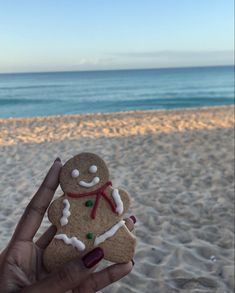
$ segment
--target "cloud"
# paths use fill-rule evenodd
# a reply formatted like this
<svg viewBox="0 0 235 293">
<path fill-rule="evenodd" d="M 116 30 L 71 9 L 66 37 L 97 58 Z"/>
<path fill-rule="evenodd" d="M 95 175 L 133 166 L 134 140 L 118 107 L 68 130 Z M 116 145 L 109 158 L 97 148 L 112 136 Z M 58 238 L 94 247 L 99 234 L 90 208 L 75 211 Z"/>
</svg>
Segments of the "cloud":
<svg viewBox="0 0 235 293">
<path fill-rule="evenodd" d="M 218 51 L 214 50 L 202 51 L 186 51 L 178 50 L 180 51 L 172 50 L 161 50 L 157 51 L 144 51 L 140 52 L 136 51 L 130 52 L 117 52 L 113 54 L 119 61 L 119 63 L 126 64 L 128 63 L 131 67 L 138 68 L 145 68 L 169 67 L 200 66 L 223 65 L 230 65 L 234 64 L 234 52 L 231 50 Z"/>
<path fill-rule="evenodd" d="M 81 65 L 96 65 L 101 61 L 97 58 L 80 58 L 82 59 L 78 60 L 78 64 Z"/>
<path fill-rule="evenodd" d="M 152 58 L 156 59 L 161 58 L 168 58 L 172 59 L 179 58 L 185 59 L 192 58 L 217 58 L 215 57 L 223 58 L 227 57 L 231 58 L 232 57 L 233 59 L 234 54 L 233 50 L 228 50 L 218 51 L 214 50 L 200 51 L 184 51 L 178 50 L 180 51 L 174 50 L 163 50 L 159 51 L 146 51 L 140 52 L 136 51 L 130 52 L 118 52 L 113 54 L 120 57 L 135 58 Z"/>
<path fill-rule="evenodd" d="M 0 59 L 0 73 L 9 72 L 21 72 L 44 71 L 67 71 L 86 70 L 127 69 L 150 68 L 177 67 L 205 66 L 228 65 L 234 64 L 234 55 L 232 50 L 216 51 L 217 50 L 205 51 L 159 50 L 154 51 L 110 52 L 97 53 L 92 56 L 86 55 L 75 56 L 71 55 L 58 58 L 36 58 L 32 59 L 28 58 L 14 59 L 8 60 Z"/>
<path fill-rule="evenodd" d="M 116 59 L 114 58 L 90 58 L 84 57 L 80 58 L 76 63 L 75 61 L 76 65 L 83 66 L 94 66 L 103 65 L 107 65 L 111 63 Z"/>
</svg>

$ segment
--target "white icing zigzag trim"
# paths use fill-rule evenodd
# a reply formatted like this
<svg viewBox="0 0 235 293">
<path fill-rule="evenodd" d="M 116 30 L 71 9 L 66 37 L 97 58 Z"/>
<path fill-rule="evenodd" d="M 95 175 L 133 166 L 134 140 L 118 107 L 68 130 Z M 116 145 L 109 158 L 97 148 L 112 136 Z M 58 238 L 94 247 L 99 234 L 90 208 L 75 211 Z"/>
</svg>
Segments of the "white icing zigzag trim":
<svg viewBox="0 0 235 293">
<path fill-rule="evenodd" d="M 96 237 L 94 244 L 94 246 L 96 246 L 103 242 L 107 239 L 111 237 L 117 232 L 119 228 L 123 226 L 126 223 L 124 222 L 126 221 L 122 220 L 113 226 L 108 230 L 104 233 Z"/>
<path fill-rule="evenodd" d="M 86 250 L 84 249 L 86 248 L 84 243 L 76 238 L 77 237 L 73 237 L 69 238 L 66 234 L 58 234 L 57 236 L 56 234 L 54 238 L 60 240 L 64 241 L 64 243 L 68 245 L 72 245 L 73 247 L 78 249 L 80 251 Z"/>
<path fill-rule="evenodd" d="M 123 203 L 120 196 L 118 189 L 114 189 L 112 193 L 112 196 L 115 202 L 116 206 L 116 211 L 120 216 L 123 212 Z"/>
<path fill-rule="evenodd" d="M 69 203 L 68 199 L 64 199 L 63 202 L 63 203 L 65 206 L 63 210 L 63 215 L 60 220 L 61 226 L 67 225 L 68 223 L 68 218 L 71 214 L 70 210 L 69 212 L 70 207 L 70 203 Z"/>
</svg>

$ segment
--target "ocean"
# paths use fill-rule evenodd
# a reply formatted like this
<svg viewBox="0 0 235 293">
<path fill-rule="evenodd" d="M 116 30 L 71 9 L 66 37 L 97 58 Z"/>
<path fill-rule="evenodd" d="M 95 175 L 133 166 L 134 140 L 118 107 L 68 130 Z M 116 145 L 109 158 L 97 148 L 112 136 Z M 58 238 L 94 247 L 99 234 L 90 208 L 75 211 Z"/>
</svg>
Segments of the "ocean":
<svg viewBox="0 0 235 293">
<path fill-rule="evenodd" d="M 199 107 L 234 104 L 234 66 L 220 66 L 215 67 L 174 68 L 158 69 L 124 70 L 73 72 L 29 73 L 11 74 L 0 74 L 0 117 L 26 117 L 85 113 L 112 112 L 153 109 L 165 109 Z"/>
</svg>

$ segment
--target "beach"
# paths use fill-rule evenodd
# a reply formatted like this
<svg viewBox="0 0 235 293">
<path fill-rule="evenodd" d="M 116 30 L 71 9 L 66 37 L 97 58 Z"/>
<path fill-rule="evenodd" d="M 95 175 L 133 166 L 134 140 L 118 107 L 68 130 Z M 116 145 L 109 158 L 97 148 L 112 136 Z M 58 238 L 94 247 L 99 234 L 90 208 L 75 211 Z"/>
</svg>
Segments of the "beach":
<svg viewBox="0 0 235 293">
<path fill-rule="evenodd" d="M 146 293 L 190 292 L 197 293 L 220 293 L 233 292 L 234 288 L 234 135 L 234 106 L 228 106 L 203 108 L 182 110 L 151 110 L 104 114 L 92 114 L 0 119 L 0 173 L 1 179 L 0 198 L 1 202 L 0 223 L 0 250 L 6 245 L 27 203 L 37 189 L 51 164 L 59 156 L 63 162 L 79 152 L 86 151 L 97 153 L 107 162 L 114 186 L 126 188 L 131 196 L 132 202 L 129 214 L 137 218 L 135 233 L 138 240 L 134 268 L 130 275 L 101 292 Z M 50 225 L 46 216 L 37 237 Z M 62 194 L 60 188 L 56 191 L 56 197 Z"/>
</svg>

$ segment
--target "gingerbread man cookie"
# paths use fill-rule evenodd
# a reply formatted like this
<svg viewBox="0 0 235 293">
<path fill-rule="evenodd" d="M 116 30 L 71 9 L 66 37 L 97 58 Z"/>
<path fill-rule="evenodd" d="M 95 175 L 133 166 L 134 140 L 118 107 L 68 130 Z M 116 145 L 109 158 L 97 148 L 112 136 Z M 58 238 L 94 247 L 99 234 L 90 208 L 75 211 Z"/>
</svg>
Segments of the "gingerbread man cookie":
<svg viewBox="0 0 235 293">
<path fill-rule="evenodd" d="M 91 153 L 81 153 L 66 162 L 61 171 L 60 176 L 60 184 L 64 194 L 59 198 L 53 201 L 49 208 L 48 213 L 49 220 L 57 227 L 57 232 L 53 239 L 44 252 L 44 265 L 48 271 L 52 271 L 61 265 L 77 256 L 84 254 L 98 246 L 104 250 L 104 258 L 112 262 L 119 263 L 129 262 L 133 257 L 136 243 L 135 238 L 125 225 L 123 218 L 129 207 L 130 201 L 128 194 L 123 190 L 112 187 L 112 184 L 109 180 L 109 172 L 106 165 L 102 159 L 96 155 Z"/>
</svg>

